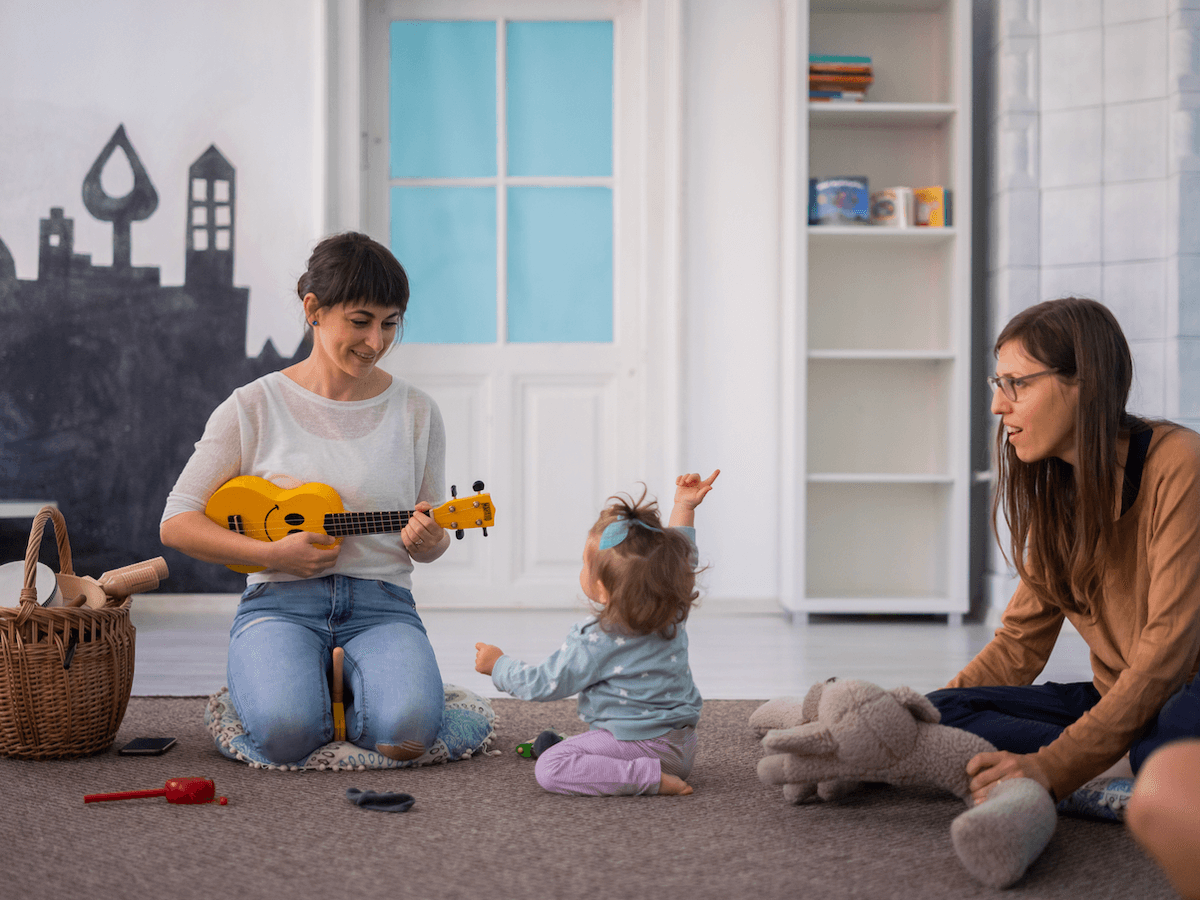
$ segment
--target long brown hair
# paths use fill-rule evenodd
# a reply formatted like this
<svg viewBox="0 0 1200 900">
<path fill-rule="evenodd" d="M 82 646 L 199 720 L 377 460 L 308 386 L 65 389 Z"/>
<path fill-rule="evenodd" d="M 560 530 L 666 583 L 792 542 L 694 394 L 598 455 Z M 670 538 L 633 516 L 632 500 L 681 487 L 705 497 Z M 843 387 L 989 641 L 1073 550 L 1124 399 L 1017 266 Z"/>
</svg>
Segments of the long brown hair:
<svg viewBox="0 0 1200 900">
<path fill-rule="evenodd" d="M 1076 420 L 1077 468 L 1055 457 L 1024 464 L 1007 441 L 1003 422 L 999 423 L 996 436 L 998 481 L 993 503 L 993 522 L 996 526 L 1001 508 L 1012 535 L 1006 556 L 1025 583 L 1047 602 L 1091 616 L 1103 596 L 1103 560 L 1114 539 L 1119 467 L 1117 448 L 1119 435 L 1136 430 L 1142 422 L 1125 411 L 1132 380 L 1132 359 L 1125 337 L 1113 314 L 1102 304 L 1086 298 L 1069 297 L 1040 303 L 1016 315 L 997 337 L 994 353 L 1011 341 L 1018 341 L 1027 356 L 1056 371 L 1058 377 L 1079 386 Z"/>
<path fill-rule="evenodd" d="M 598 621 L 607 630 L 624 630 L 640 636 L 656 633 L 667 639 L 673 638 L 678 626 L 685 621 L 698 596 L 695 586 L 696 567 L 695 548 L 687 537 L 677 530 L 663 527 L 655 500 L 647 500 L 645 488 L 637 502 L 624 495 L 614 495 L 589 532 L 591 574 L 602 584 L 608 596 L 608 603 L 597 610 Z M 603 550 L 598 549 L 600 537 L 606 527 L 622 519 L 627 520 L 628 530 L 624 539 L 614 546 Z"/>
</svg>

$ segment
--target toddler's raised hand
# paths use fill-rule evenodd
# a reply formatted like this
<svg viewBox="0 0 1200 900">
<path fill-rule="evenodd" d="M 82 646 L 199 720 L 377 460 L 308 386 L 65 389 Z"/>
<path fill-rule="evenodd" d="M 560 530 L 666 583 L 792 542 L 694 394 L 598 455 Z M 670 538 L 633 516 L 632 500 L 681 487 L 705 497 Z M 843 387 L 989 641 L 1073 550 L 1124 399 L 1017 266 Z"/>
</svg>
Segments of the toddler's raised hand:
<svg viewBox="0 0 1200 900">
<path fill-rule="evenodd" d="M 711 489 L 721 470 L 717 469 L 706 479 L 702 479 L 698 473 L 692 473 L 679 476 L 676 480 L 675 504 L 684 506 L 690 509 L 696 508 Z"/>
</svg>

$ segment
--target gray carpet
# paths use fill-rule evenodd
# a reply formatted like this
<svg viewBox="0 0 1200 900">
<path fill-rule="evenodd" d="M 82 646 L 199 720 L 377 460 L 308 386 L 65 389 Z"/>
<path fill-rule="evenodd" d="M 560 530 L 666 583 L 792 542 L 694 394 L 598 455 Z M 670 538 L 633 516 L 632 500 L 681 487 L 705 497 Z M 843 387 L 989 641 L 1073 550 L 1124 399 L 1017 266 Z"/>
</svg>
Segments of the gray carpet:
<svg viewBox="0 0 1200 900">
<path fill-rule="evenodd" d="M 539 705 L 509 699 L 493 701 L 499 717 L 497 755 L 404 771 L 286 773 L 252 769 L 218 755 L 203 725 L 203 698 L 132 698 L 116 745 L 138 735 L 175 734 L 180 742 L 163 757 L 117 757 L 115 750 L 80 760 L 38 762 L 0 759 L 0 898 L 6 900 L 145 898 L 176 900 L 219 897 L 357 900 L 361 898 L 482 898 L 486 900 L 609 899 L 657 897 L 819 900 L 826 898 L 1066 898 L 1150 900 L 1175 897 L 1165 880 L 1119 824 L 1062 817 L 1050 846 L 1017 886 L 1003 893 L 980 886 L 960 867 L 951 845 L 948 826 L 963 807 L 957 798 L 931 791 L 873 787 L 838 805 L 791 806 L 755 776 L 761 749 L 745 723 L 759 701 L 708 701 L 700 727 L 701 753 L 690 780 L 697 792 L 689 797 L 568 798 L 543 792 L 533 778 L 533 762 L 519 757 L 513 747 L 549 726 L 571 734 L 582 729 L 571 700 Z M 161 787 L 168 777 L 211 777 L 229 805 L 181 806 L 156 799 L 84 805 L 86 793 Z M 394 815 L 361 809 L 344 799 L 347 787 L 411 793 L 417 800 L 411 811 Z"/>
</svg>

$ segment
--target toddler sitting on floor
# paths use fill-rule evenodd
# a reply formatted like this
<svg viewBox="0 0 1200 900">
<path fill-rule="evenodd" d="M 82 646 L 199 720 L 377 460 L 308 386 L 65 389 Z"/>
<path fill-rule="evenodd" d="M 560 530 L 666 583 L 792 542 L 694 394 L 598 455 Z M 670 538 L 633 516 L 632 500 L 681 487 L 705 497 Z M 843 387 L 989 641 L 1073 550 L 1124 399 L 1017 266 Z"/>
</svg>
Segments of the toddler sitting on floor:
<svg viewBox="0 0 1200 900">
<path fill-rule="evenodd" d="M 579 715 L 592 729 L 555 744 L 537 756 L 536 778 L 545 790 L 576 796 L 607 796 L 641 794 L 682 795 L 693 791 L 687 782 L 697 749 L 696 727 L 703 703 L 689 671 L 685 622 L 697 596 L 693 514 L 719 474 L 719 469 L 703 481 L 697 473 L 677 477 L 674 505 L 667 528 L 663 528 L 655 502 L 614 497 L 591 529 L 584 547 L 580 584 L 597 613 L 574 627 L 559 650 L 538 666 L 524 664 L 489 644 L 477 643 L 476 670 L 491 677 L 496 687 L 520 699 L 546 701 L 577 695 Z"/>
</svg>

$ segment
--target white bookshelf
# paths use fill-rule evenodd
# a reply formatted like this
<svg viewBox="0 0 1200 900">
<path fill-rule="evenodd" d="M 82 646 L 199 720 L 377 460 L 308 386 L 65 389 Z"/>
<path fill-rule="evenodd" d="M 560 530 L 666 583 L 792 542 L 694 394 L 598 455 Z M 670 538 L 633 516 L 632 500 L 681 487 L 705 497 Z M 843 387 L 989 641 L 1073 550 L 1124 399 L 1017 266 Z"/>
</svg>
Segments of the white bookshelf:
<svg viewBox="0 0 1200 900">
<path fill-rule="evenodd" d="M 792 613 L 943 614 L 955 622 L 969 609 L 970 245 L 971 3 L 963 0 L 796 0 L 788 12 L 790 104 L 795 110 L 784 144 L 785 165 L 794 172 L 786 188 L 795 208 L 785 211 L 784 286 L 795 303 L 785 305 L 782 324 L 784 359 L 783 457 L 794 471 L 783 488 L 790 500 L 781 531 L 783 606 Z M 807 226 L 808 177 L 868 177 L 871 188 L 943 185 L 953 190 L 953 226 L 940 229 Z M 807 61 L 810 53 L 871 56 L 875 80 L 862 103 L 807 102 Z"/>
</svg>

